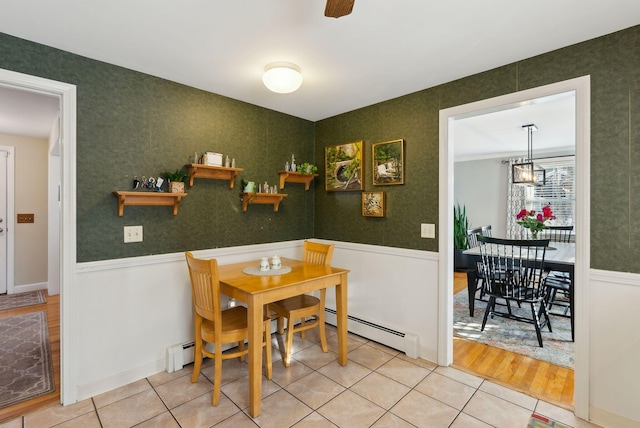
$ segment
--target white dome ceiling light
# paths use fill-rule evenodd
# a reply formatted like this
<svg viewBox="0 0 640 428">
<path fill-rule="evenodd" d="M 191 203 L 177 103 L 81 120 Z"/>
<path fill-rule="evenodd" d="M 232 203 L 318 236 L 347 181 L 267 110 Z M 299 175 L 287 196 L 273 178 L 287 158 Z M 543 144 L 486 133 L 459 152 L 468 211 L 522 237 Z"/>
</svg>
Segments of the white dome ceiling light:
<svg viewBox="0 0 640 428">
<path fill-rule="evenodd" d="M 282 62 L 268 64 L 265 68 L 262 78 L 266 87 L 273 92 L 278 93 L 290 93 L 296 91 L 301 86 L 303 79 L 300 68 L 294 64 Z"/>
</svg>

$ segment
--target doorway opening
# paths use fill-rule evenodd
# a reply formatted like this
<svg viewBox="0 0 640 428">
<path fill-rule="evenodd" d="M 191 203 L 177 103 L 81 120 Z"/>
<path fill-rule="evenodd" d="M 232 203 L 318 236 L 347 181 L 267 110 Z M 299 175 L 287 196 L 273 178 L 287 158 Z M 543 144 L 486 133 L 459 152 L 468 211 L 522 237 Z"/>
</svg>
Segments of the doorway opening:
<svg viewBox="0 0 640 428">
<path fill-rule="evenodd" d="M 440 222 L 439 239 L 439 312 L 438 363 L 448 367 L 453 361 L 453 222 L 454 191 L 453 158 L 454 130 L 453 123 L 457 120 L 491 112 L 509 109 L 529 103 L 533 100 L 573 91 L 576 97 L 576 174 L 581 177 L 576 186 L 576 235 L 580 237 L 576 242 L 575 281 L 586 285 L 576 288 L 575 384 L 574 411 L 577 416 L 584 417 L 588 415 L 589 391 L 588 362 L 588 323 L 586 303 L 588 299 L 587 273 L 589 264 L 589 215 L 590 211 L 589 166 L 590 142 L 590 77 L 583 77 L 447 109 L 440 112 L 439 189 Z"/>
</svg>

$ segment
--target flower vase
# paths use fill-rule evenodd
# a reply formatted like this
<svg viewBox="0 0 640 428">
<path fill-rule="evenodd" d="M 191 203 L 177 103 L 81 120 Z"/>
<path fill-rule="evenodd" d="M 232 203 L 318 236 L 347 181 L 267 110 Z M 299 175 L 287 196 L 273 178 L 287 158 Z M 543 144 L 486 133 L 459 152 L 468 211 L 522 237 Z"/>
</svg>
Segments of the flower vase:
<svg viewBox="0 0 640 428">
<path fill-rule="evenodd" d="M 531 229 L 532 240 L 533 239 L 535 240 L 538 239 L 538 231 L 536 230 Z"/>
</svg>

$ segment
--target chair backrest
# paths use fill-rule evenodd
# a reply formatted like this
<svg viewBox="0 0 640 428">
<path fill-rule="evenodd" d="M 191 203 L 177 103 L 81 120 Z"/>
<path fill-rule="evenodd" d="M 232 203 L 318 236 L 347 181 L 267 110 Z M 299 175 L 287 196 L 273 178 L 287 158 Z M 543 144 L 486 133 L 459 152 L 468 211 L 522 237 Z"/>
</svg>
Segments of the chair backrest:
<svg viewBox="0 0 640 428">
<path fill-rule="evenodd" d="M 491 225 L 486 225 L 481 227 L 471 229 L 467 229 L 466 233 L 467 235 L 468 248 L 474 248 L 479 245 L 477 237 L 480 235 L 483 236 L 491 236 Z"/>
<path fill-rule="evenodd" d="M 564 242 L 566 243 L 571 242 L 572 232 L 575 226 L 548 226 L 540 232 L 539 236 L 546 239 L 548 238 L 551 242 Z"/>
<path fill-rule="evenodd" d="M 215 326 L 221 326 L 221 315 L 220 290 L 217 261 L 214 259 L 199 259 L 194 257 L 190 251 L 185 253 L 190 276 L 194 311 L 203 318 L 213 321 Z"/>
<path fill-rule="evenodd" d="M 516 240 L 487 237 L 479 235 L 478 239 L 482 261 L 482 268 L 486 283 L 486 293 L 490 295 L 524 301 L 534 301 L 539 299 L 543 296 L 544 262 L 547 247 L 549 243 L 549 239 L 525 240 Z"/>
<path fill-rule="evenodd" d="M 303 261 L 309 263 L 318 264 L 330 266 L 334 248 L 334 244 L 324 244 L 307 241 L 304 241 L 303 254 Z"/>
</svg>

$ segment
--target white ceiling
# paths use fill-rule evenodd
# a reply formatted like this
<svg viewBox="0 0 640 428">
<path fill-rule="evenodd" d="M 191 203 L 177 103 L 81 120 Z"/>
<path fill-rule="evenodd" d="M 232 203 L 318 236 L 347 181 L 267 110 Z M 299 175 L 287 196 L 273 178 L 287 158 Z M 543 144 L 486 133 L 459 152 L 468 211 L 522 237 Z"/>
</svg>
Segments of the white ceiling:
<svg viewBox="0 0 640 428">
<path fill-rule="evenodd" d="M 640 23 L 640 0 L 585 1 L 581 0 L 541 0 L 534 2 L 506 0 L 454 0 L 448 1 L 404 0 L 356 0 L 352 14 L 338 19 L 323 17 L 325 0 L 183 0 L 136 0 L 84 1 L 0 0 L 0 31 L 12 35 L 92 58 L 164 78 L 309 120 L 315 121 L 427 88 L 629 27 Z M 291 94 L 273 94 L 260 81 L 265 64 L 280 61 L 294 62 L 304 73 L 303 87 Z"/>
</svg>

